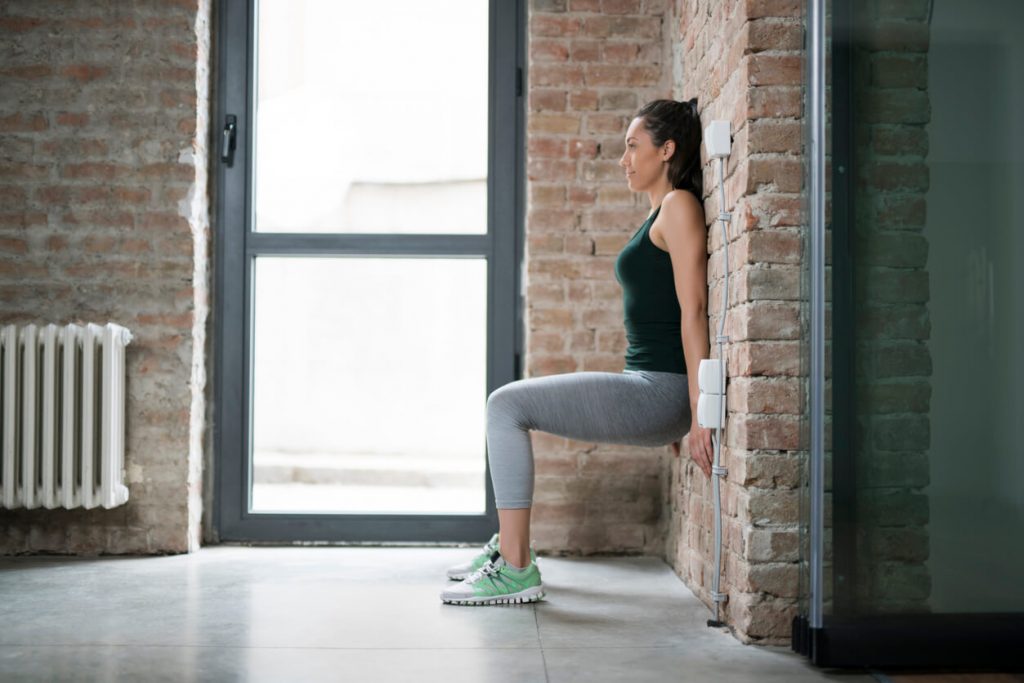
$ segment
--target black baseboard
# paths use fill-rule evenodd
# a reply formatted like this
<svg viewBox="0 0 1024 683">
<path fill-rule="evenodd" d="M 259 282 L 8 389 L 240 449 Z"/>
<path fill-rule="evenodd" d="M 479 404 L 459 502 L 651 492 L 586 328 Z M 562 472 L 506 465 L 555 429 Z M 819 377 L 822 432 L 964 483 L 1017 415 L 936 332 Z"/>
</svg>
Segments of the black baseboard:
<svg viewBox="0 0 1024 683">
<path fill-rule="evenodd" d="M 916 614 L 871 616 L 840 618 L 825 616 L 821 629 L 811 629 L 805 615 L 794 617 L 791 647 L 795 651 L 808 657 L 815 666 L 843 668 L 873 668 L 926 667 L 969 668 L 973 670 L 1024 671 L 1024 613 L 982 613 L 978 614 Z"/>
</svg>

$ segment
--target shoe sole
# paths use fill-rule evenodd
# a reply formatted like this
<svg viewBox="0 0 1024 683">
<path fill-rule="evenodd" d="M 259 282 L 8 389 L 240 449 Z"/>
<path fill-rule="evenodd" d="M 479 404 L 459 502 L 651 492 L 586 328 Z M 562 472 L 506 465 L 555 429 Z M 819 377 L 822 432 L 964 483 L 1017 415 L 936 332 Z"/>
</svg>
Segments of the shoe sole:
<svg viewBox="0 0 1024 683">
<path fill-rule="evenodd" d="M 515 594 L 500 596 L 459 598 L 442 598 L 443 603 L 475 606 L 493 604 L 515 604 L 535 602 L 541 600 L 546 596 L 542 586 L 537 586 Z"/>
</svg>

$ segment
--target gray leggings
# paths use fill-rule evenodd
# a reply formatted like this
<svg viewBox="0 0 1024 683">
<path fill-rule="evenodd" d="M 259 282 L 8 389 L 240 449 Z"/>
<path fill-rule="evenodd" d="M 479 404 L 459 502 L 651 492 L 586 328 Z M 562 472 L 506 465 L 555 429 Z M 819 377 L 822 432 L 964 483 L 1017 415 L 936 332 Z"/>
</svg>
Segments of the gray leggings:
<svg viewBox="0 0 1024 683">
<path fill-rule="evenodd" d="M 534 484 L 534 462 L 529 430 L 538 430 L 581 441 L 654 447 L 669 444 L 682 438 L 690 429 L 691 419 L 687 374 L 640 370 L 625 370 L 621 373 L 589 371 L 558 374 L 521 379 L 506 384 L 491 392 L 486 403 L 486 425 L 487 454 L 497 509 L 532 507 Z"/>
</svg>

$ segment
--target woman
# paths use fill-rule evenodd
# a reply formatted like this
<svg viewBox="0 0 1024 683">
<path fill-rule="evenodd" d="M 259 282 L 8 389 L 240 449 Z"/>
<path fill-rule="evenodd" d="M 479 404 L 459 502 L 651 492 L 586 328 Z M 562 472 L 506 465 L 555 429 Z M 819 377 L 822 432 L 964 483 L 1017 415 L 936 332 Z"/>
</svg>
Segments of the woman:
<svg viewBox="0 0 1024 683">
<path fill-rule="evenodd" d="M 528 544 L 535 469 L 529 430 L 539 430 L 581 441 L 648 446 L 671 444 L 677 456 L 681 439 L 688 431 L 690 456 L 710 479 L 713 450 L 710 432 L 694 420 L 698 396 L 697 371 L 701 360 L 709 357 L 706 228 L 702 203 L 701 132 L 696 97 L 689 101 L 655 100 L 641 108 L 626 131 L 624 152 L 620 160 L 630 190 L 647 193 L 652 212 L 618 255 L 615 265 L 616 278 L 623 287 L 625 326 L 628 342 L 624 372 L 575 372 L 515 380 L 493 391 L 487 399 L 487 446 L 500 530 L 472 561 L 448 570 L 449 578 L 465 580 L 440 595 L 444 602 L 458 604 L 488 604 L 538 601 L 544 594 L 535 554 Z"/>
</svg>

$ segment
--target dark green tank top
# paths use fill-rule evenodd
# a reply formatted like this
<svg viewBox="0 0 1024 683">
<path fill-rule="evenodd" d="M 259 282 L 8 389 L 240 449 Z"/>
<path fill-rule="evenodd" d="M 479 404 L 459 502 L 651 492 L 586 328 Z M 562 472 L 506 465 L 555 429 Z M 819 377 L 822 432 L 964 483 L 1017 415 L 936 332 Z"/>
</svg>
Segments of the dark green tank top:
<svg viewBox="0 0 1024 683">
<path fill-rule="evenodd" d="M 623 288 L 624 322 L 628 346 L 625 356 L 625 369 L 686 373 L 685 358 L 681 337 L 681 317 L 679 301 L 676 292 L 670 254 L 657 247 L 650 239 L 649 230 L 660 210 L 660 205 L 622 249 L 615 262 L 615 277 Z"/>
</svg>

